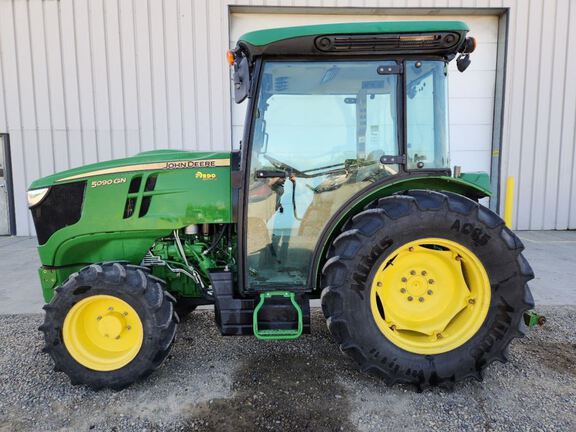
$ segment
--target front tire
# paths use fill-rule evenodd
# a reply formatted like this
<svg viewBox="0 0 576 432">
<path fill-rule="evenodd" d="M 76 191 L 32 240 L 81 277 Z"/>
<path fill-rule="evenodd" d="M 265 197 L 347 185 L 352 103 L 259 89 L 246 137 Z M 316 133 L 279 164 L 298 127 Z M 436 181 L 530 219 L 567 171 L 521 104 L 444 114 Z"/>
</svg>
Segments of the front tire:
<svg viewBox="0 0 576 432">
<path fill-rule="evenodd" d="M 46 345 L 44 349 L 53 359 L 56 370 L 66 373 L 73 384 L 85 384 L 96 389 L 104 387 L 120 389 L 149 374 L 159 367 L 168 354 L 175 338 L 177 319 L 173 306 L 174 300 L 164 289 L 164 283 L 148 273 L 147 269 L 123 263 L 93 264 L 74 274 L 59 288 L 51 302 L 44 307 L 46 311 L 45 320 L 40 329 L 44 334 Z"/>
<path fill-rule="evenodd" d="M 414 190 L 404 194 L 383 198 L 352 218 L 334 241 L 323 271 L 322 305 L 329 329 L 343 352 L 355 360 L 363 371 L 382 377 L 388 384 L 403 383 L 414 384 L 421 388 L 431 385 L 450 386 L 469 377 L 481 379 L 482 370 L 494 360 L 506 361 L 506 349 L 512 339 L 523 335 L 523 312 L 535 306 L 526 282 L 534 277 L 531 268 L 521 253 L 523 245 L 497 215 L 474 201 L 453 193 Z"/>
</svg>

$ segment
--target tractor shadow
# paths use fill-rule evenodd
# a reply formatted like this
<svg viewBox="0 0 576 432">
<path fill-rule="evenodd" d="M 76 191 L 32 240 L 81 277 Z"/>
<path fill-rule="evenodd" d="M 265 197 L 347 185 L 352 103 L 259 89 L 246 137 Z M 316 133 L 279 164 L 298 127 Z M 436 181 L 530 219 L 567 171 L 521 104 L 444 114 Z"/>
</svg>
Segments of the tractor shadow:
<svg viewBox="0 0 576 432">
<path fill-rule="evenodd" d="M 568 342 L 563 343 L 559 343 L 539 341 L 537 344 L 524 344 L 525 355 L 529 355 L 537 359 L 539 364 L 562 375 L 570 375 L 576 377 L 576 344 Z"/>
<path fill-rule="evenodd" d="M 219 431 L 246 430 L 253 431 L 319 430 L 326 431 L 356 431 L 349 419 L 351 407 L 344 387 L 337 383 L 337 378 L 331 361 L 325 362 L 320 353 L 313 357 L 278 349 L 276 343 L 271 343 L 270 350 L 247 358 L 235 373 L 232 386 L 233 398 L 216 399 L 193 406 L 186 420 L 186 430 Z"/>
</svg>

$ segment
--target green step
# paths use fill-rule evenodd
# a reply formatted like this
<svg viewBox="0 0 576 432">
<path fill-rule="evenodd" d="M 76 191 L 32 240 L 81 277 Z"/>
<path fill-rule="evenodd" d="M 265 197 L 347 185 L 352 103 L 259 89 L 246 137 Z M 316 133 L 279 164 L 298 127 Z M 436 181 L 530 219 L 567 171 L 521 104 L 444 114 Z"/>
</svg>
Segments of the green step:
<svg viewBox="0 0 576 432">
<path fill-rule="evenodd" d="M 286 291 L 271 291 L 260 293 L 260 301 L 255 308 L 253 314 L 253 332 L 256 337 L 261 340 L 286 340 L 295 339 L 301 336 L 303 331 L 303 315 L 300 305 L 297 303 L 294 292 Z M 293 306 L 297 313 L 298 321 L 298 325 L 296 329 L 267 329 L 263 330 L 259 329 L 258 320 L 258 315 L 260 310 L 268 299 L 273 297 L 282 297 L 289 298 Z"/>
</svg>

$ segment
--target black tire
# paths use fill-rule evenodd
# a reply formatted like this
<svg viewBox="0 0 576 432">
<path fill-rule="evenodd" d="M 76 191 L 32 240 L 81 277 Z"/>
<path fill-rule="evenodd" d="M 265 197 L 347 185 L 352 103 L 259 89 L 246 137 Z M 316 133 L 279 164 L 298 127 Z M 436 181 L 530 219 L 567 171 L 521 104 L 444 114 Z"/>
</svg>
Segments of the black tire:
<svg viewBox="0 0 576 432">
<path fill-rule="evenodd" d="M 50 303 L 44 306 L 46 312 L 44 324 L 39 328 L 44 334 L 46 345 L 44 349 L 53 359 L 55 371 L 62 371 L 68 375 L 73 385 L 84 384 L 96 389 L 105 388 L 122 389 L 140 378 L 148 375 L 159 367 L 168 354 L 175 338 L 178 318 L 174 313 L 174 298 L 164 290 L 164 282 L 148 273 L 146 268 L 123 263 L 105 263 L 91 265 L 70 276 L 62 286 L 56 289 L 56 294 Z M 131 362 L 119 369 L 105 372 L 89 369 L 77 362 L 69 353 L 63 341 L 62 330 L 65 317 L 71 308 L 79 301 L 94 295 L 111 295 L 119 298 L 126 302 L 136 310 L 143 325 L 144 339 L 139 352 Z"/>
<path fill-rule="evenodd" d="M 482 370 L 494 360 L 506 362 L 507 347 L 513 338 L 524 336 L 523 312 L 535 306 L 527 282 L 534 277 L 531 267 L 521 253 L 523 245 L 513 232 L 507 228 L 499 216 L 474 201 L 454 193 L 414 190 L 378 200 L 350 219 L 332 245 L 323 271 L 322 282 L 322 305 L 329 329 L 343 352 L 358 363 L 362 371 L 381 377 L 390 385 L 398 383 L 415 384 L 421 389 L 431 385 L 448 387 L 467 378 L 482 380 Z M 480 329 L 464 344 L 450 351 L 434 355 L 422 355 L 403 350 L 387 339 L 379 329 L 371 312 L 370 303 L 371 282 L 374 274 L 387 255 L 402 245 L 426 237 L 444 238 L 457 242 L 472 251 L 480 260 L 487 272 L 491 287 L 491 303 L 486 317 Z"/>
</svg>

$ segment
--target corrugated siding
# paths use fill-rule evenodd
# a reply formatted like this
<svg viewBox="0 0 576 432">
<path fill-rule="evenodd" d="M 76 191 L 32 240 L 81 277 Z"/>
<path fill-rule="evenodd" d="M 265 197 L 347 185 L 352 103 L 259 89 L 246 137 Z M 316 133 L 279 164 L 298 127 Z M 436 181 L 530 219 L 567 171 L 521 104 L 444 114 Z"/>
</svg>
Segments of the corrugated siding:
<svg viewBox="0 0 576 432">
<path fill-rule="evenodd" d="M 223 2 L 190 0 L 61 0 L 0 0 L 0 67 L 1 81 L 0 131 L 10 133 L 15 177 L 17 232 L 22 235 L 34 233 L 24 200 L 26 187 L 34 179 L 63 169 L 158 148 L 176 148 L 225 150 L 230 148 L 230 118 L 228 69 L 223 55 L 227 45 L 227 7 Z"/>
<path fill-rule="evenodd" d="M 576 178 L 575 174 L 576 81 L 569 78 L 576 76 L 576 3 L 571 0 L 254 0 L 0 0 L 0 132 L 10 132 L 15 182 L 17 232 L 22 235 L 33 233 L 24 198 L 27 185 L 34 179 L 62 169 L 157 148 L 227 149 L 231 147 L 231 125 L 228 70 L 223 54 L 229 44 L 229 5 L 366 8 L 510 8 L 502 157 L 502 176 L 513 175 L 517 178 L 515 226 L 519 229 L 576 228 Z"/>
</svg>

